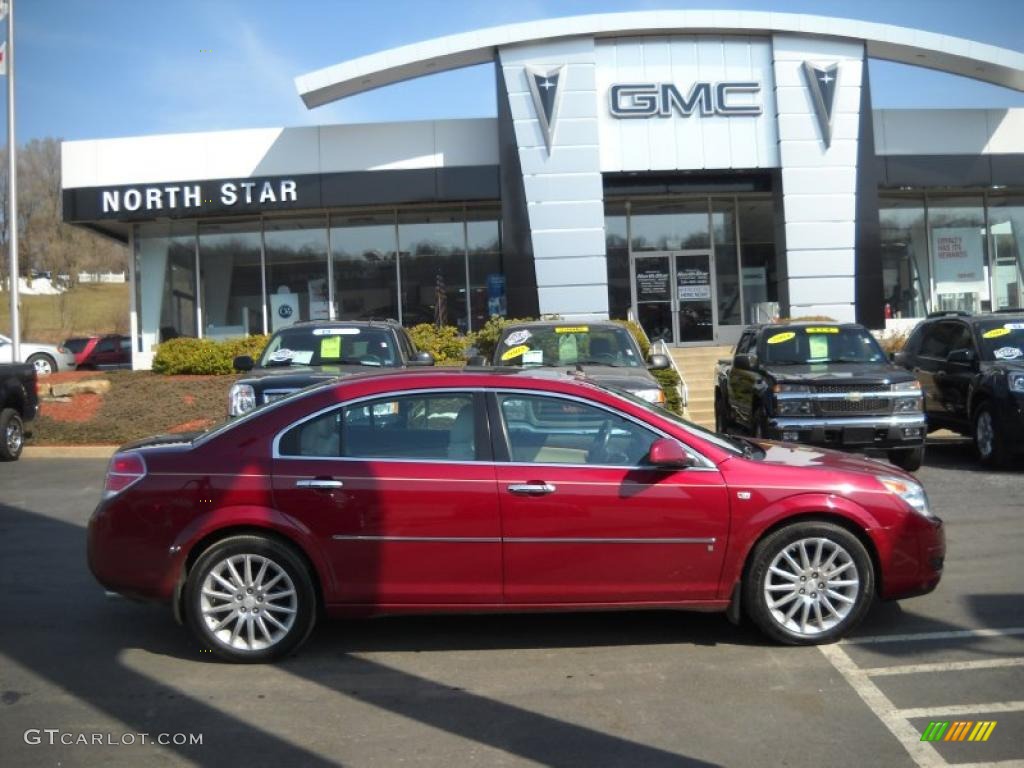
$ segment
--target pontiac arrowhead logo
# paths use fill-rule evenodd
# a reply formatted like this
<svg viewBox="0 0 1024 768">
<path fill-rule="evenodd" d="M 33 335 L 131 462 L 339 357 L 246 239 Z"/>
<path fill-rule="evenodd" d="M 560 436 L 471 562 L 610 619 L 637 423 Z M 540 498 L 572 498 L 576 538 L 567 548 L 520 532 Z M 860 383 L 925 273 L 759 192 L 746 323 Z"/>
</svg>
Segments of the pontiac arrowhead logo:
<svg viewBox="0 0 1024 768">
<path fill-rule="evenodd" d="M 533 99 L 537 116 L 540 123 L 549 155 L 551 154 L 556 122 L 558 114 L 562 91 L 561 87 L 565 65 L 552 68 L 540 68 L 532 66 L 525 66 L 528 82 Z"/>
<path fill-rule="evenodd" d="M 804 61 L 803 68 L 826 149 L 830 146 L 832 135 L 832 119 L 838 90 L 837 85 L 839 69 L 839 64 L 835 63 L 823 67 L 815 65 L 808 61 Z"/>
</svg>

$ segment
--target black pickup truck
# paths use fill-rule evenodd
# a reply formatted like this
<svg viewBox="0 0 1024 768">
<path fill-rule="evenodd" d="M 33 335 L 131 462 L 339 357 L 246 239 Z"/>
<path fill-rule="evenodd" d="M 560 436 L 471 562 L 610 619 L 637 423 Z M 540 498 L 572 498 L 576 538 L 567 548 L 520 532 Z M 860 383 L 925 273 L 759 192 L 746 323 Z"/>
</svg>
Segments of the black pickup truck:
<svg viewBox="0 0 1024 768">
<path fill-rule="evenodd" d="M 18 459 L 21 454 L 26 436 L 25 423 L 32 421 L 36 417 L 38 410 L 37 376 L 35 367 L 30 364 L 0 364 L 0 461 L 13 461 Z"/>
<path fill-rule="evenodd" d="M 911 472 L 919 468 L 923 460 L 926 429 L 920 384 L 912 374 L 893 365 L 871 333 L 863 326 L 850 323 L 808 322 L 748 327 L 742 334 L 731 361 L 720 361 L 716 375 L 715 398 L 716 431 L 725 432 L 738 427 L 757 437 L 842 449 L 885 454 L 892 463 Z"/>
<path fill-rule="evenodd" d="M 242 415 L 265 403 L 284 397 L 299 389 L 324 381 L 376 369 L 388 369 L 435 365 L 431 353 L 417 351 L 406 330 L 395 321 L 369 321 L 310 321 L 298 323 L 278 331 L 272 336 L 258 362 L 249 357 L 237 357 L 234 362 L 235 370 L 251 374 L 240 379 L 231 387 L 228 398 L 228 416 L 233 417 Z"/>
</svg>

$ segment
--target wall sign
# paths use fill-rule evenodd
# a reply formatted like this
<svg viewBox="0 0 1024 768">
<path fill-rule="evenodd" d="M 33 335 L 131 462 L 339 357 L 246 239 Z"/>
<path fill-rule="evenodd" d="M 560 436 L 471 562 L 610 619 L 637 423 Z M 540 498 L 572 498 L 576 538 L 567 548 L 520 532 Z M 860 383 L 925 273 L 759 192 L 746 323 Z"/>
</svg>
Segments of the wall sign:
<svg viewBox="0 0 1024 768">
<path fill-rule="evenodd" d="M 685 117 L 697 114 L 704 116 L 718 115 L 725 116 L 756 116 L 762 113 L 761 103 L 745 103 L 737 97 L 743 94 L 760 94 L 761 84 L 755 81 L 723 81 L 718 83 L 704 82 L 695 82 L 685 94 L 673 83 L 641 83 L 613 84 L 609 90 L 610 112 L 616 118 L 670 117 L 674 114 Z"/>
<path fill-rule="evenodd" d="M 954 294 L 977 293 L 986 298 L 988 293 L 984 269 L 984 257 L 982 237 L 979 227 L 960 227 L 958 228 L 935 228 L 932 232 L 932 250 L 934 257 L 934 276 L 937 294 Z"/>
</svg>

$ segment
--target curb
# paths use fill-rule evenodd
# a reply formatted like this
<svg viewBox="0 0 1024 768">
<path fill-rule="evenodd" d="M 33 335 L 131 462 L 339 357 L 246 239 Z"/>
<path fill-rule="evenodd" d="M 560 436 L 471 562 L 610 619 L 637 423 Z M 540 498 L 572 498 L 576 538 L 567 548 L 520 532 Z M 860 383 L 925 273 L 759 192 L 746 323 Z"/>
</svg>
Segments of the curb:
<svg viewBox="0 0 1024 768">
<path fill-rule="evenodd" d="M 111 458 L 119 446 L 109 445 L 56 446 L 38 446 L 26 445 L 23 451 L 22 458 Z"/>
</svg>

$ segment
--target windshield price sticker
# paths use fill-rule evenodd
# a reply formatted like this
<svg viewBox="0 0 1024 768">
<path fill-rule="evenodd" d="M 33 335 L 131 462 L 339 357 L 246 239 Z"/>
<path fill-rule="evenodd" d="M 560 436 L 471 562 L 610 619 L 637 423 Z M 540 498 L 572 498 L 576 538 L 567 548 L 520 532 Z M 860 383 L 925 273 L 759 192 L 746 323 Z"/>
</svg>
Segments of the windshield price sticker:
<svg viewBox="0 0 1024 768">
<path fill-rule="evenodd" d="M 804 331 L 808 334 L 838 334 L 840 330 L 836 327 L 807 327 Z"/>
<path fill-rule="evenodd" d="M 1015 347 L 1003 347 L 994 351 L 994 357 L 999 360 L 1015 360 L 1024 357 L 1024 353 L 1022 350 Z"/>
<path fill-rule="evenodd" d="M 316 328 L 311 332 L 316 336 L 327 336 L 350 335 L 357 335 L 360 333 L 360 329 L 356 328 Z"/>
<path fill-rule="evenodd" d="M 292 350 L 285 348 L 277 350 L 271 354 L 269 360 L 273 362 L 284 362 L 292 360 L 295 354 Z"/>
<path fill-rule="evenodd" d="M 543 350 L 529 350 L 523 354 L 523 365 L 529 365 L 536 364 L 538 365 L 543 364 Z"/>
<path fill-rule="evenodd" d="M 505 340 L 505 345 L 511 347 L 521 345 L 529 339 L 531 335 L 530 331 L 525 329 L 512 332 Z"/>
<path fill-rule="evenodd" d="M 320 344 L 320 355 L 321 359 L 337 359 L 341 357 L 341 340 L 340 336 L 332 335 L 321 339 Z"/>
<path fill-rule="evenodd" d="M 1012 322 L 1004 324 L 1003 328 L 1010 330 L 1024 330 L 1024 322 Z"/>
<path fill-rule="evenodd" d="M 1010 334 L 1012 330 L 1008 327 L 1004 326 L 1005 327 L 991 329 L 983 334 L 983 338 L 990 339 L 1002 337 Z"/>
<path fill-rule="evenodd" d="M 529 347 L 526 345 L 520 345 L 507 350 L 501 357 L 501 361 L 507 361 L 521 356 L 525 353 L 529 351 Z"/>
<path fill-rule="evenodd" d="M 586 333 L 590 330 L 588 326 L 576 326 L 572 327 L 556 327 L 555 332 L 560 334 L 567 333 Z"/>
<path fill-rule="evenodd" d="M 792 340 L 796 336 L 795 332 L 783 332 L 775 334 L 767 339 L 767 344 L 777 344 Z"/>
</svg>

